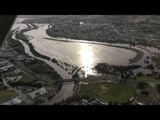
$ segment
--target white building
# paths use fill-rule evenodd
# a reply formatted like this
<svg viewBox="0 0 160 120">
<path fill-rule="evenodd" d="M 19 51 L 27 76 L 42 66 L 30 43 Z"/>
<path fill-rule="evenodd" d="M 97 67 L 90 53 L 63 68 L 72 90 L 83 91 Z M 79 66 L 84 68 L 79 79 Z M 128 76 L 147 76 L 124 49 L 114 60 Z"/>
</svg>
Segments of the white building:
<svg viewBox="0 0 160 120">
<path fill-rule="evenodd" d="M 22 103 L 22 101 L 20 99 L 16 98 L 13 99 L 8 101 L 2 104 L 3 105 L 18 105 Z"/>
<path fill-rule="evenodd" d="M 84 22 L 81 22 L 78 24 L 83 25 L 84 25 Z"/>
<path fill-rule="evenodd" d="M 37 96 L 37 94 L 42 95 L 46 94 L 47 93 L 48 93 L 44 87 L 41 88 L 30 93 L 28 93 L 28 95 L 31 99 L 35 99 Z"/>
</svg>

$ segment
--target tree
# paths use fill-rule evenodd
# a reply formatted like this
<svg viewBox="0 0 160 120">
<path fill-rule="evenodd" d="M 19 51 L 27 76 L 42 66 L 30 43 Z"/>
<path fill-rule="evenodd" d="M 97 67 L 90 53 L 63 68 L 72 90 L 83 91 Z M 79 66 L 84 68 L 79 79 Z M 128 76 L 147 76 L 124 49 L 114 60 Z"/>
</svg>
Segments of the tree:
<svg viewBox="0 0 160 120">
<path fill-rule="evenodd" d="M 143 82 L 139 82 L 138 85 L 139 90 L 140 89 L 144 89 L 144 83 Z"/>
<path fill-rule="evenodd" d="M 141 94 L 147 97 L 149 94 L 149 92 L 147 91 L 142 91 Z"/>
<path fill-rule="evenodd" d="M 122 83 L 122 80 L 118 81 L 121 83 Z"/>
<path fill-rule="evenodd" d="M 111 101 L 108 102 L 109 105 L 113 105 L 113 102 Z"/>
<path fill-rule="evenodd" d="M 157 90 L 160 95 L 160 84 L 158 85 L 157 86 Z"/>
<path fill-rule="evenodd" d="M 152 70 L 154 70 L 154 68 L 153 64 L 149 64 L 149 66 L 148 64 L 146 68 Z"/>
<path fill-rule="evenodd" d="M 133 71 L 128 72 L 131 74 L 129 75 L 133 75 Z"/>
</svg>

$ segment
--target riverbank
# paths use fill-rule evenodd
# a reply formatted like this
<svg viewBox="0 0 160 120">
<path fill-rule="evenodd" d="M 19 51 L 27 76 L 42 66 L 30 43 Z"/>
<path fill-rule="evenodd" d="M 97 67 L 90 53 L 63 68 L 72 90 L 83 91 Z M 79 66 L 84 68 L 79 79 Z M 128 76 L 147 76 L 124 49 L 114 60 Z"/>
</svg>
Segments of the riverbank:
<svg viewBox="0 0 160 120">
<path fill-rule="evenodd" d="M 49 37 L 47 37 L 46 32 L 47 26 L 45 25 L 38 26 L 37 29 L 32 29 L 35 27 L 32 27 L 32 25 L 28 26 L 28 30 L 24 32 L 23 36 L 29 36 L 32 38 L 24 41 L 20 38 L 16 40 L 22 41 L 21 42 L 24 47 L 27 54 L 32 56 L 47 63 L 49 65 L 53 67 L 59 73 L 63 76 L 62 79 L 68 78 L 73 76 L 64 68 L 61 67 L 65 66 L 74 65 L 76 64 L 75 62 L 79 60 L 80 64 L 78 62 L 77 65 L 80 65 L 76 68 L 83 67 L 85 68 L 83 69 L 87 71 L 91 68 L 86 68 L 91 65 L 95 65 L 95 63 L 108 62 L 113 65 L 117 63 L 121 65 L 128 65 L 129 63 L 128 64 L 129 58 L 131 64 L 137 63 L 141 65 L 145 66 L 144 61 L 145 57 L 149 54 L 146 54 L 146 50 L 142 50 L 136 46 L 134 47 L 130 47 L 129 45 L 125 44 L 115 44 L 105 43 L 85 41 L 85 43 L 82 39 L 81 41 L 77 40 L 67 41 L 67 39 L 61 39 L 51 40 L 55 38 L 53 38 L 45 39 Z M 74 92 L 72 88 L 73 88 L 75 84 L 71 83 L 66 85 L 63 84 L 62 88 L 51 101 L 51 102 L 44 104 L 51 104 L 59 102 L 64 100 L 73 95 Z M 29 44 L 31 44 L 33 49 L 38 53 L 46 56 L 50 58 L 51 59 L 44 59 L 43 57 L 35 55 Z M 73 70 L 75 71 L 70 71 L 70 73 L 76 73 L 76 69 Z M 70 64 L 65 65 L 69 60 Z M 56 63 L 54 59 L 54 58 L 57 58 Z M 25 37 L 26 40 L 29 37 Z M 13 33 L 15 35 L 16 33 L 17 32 Z M 143 62 L 139 62 L 139 60 L 141 61 Z"/>
<path fill-rule="evenodd" d="M 88 41 L 78 40 L 66 39 L 66 41 L 63 37 L 60 41 L 60 38 L 55 39 L 57 38 L 44 38 L 44 39 L 57 41 L 64 42 L 72 42 L 81 43 L 92 44 L 103 45 L 113 47 L 121 48 L 134 51 L 136 54 L 136 56 L 130 59 L 129 60 L 130 65 L 131 64 L 135 63 L 141 59 L 143 57 L 144 53 L 144 52 L 135 48 L 131 47 L 130 48 L 128 44 L 127 43 L 128 47 L 126 46 L 118 46 L 118 44 L 114 44 L 103 42 L 103 43 L 96 41 Z"/>
<path fill-rule="evenodd" d="M 37 28 L 36 30 L 32 30 L 24 32 L 24 35 L 31 36 L 33 37 L 29 40 L 29 42 L 37 52 L 42 54 L 51 58 L 55 61 L 54 58 L 55 58 L 61 61 L 57 62 L 54 62 L 60 67 L 68 72 L 68 74 L 73 73 L 73 72 L 75 68 L 73 66 L 73 69 L 68 69 L 64 66 L 65 62 L 71 64 L 69 65 L 74 65 L 78 67 L 76 68 L 94 66 L 99 63 L 107 63 L 113 65 L 123 65 L 125 66 L 129 64 L 134 65 L 132 64 L 138 65 L 142 65 L 143 68 L 146 67 L 147 63 L 146 65 L 144 62 L 147 56 L 151 56 L 149 52 L 150 48 L 152 52 L 152 48 L 147 47 L 147 49 L 143 49 L 143 46 L 138 45 L 130 47 L 130 45 L 128 44 L 115 44 L 107 43 L 92 41 L 76 40 L 72 39 L 58 38 L 54 38 L 47 35 L 46 36 L 46 31 L 49 27 L 48 24 L 33 24 L 38 27 Z M 146 69 L 142 69 L 142 70 L 147 71 L 146 75 L 147 74 L 152 72 Z M 85 68 L 88 72 L 90 68 Z M 108 46 L 107 49 L 103 49 L 106 48 L 103 46 Z M 117 49 L 119 48 L 124 48 L 122 49 Z M 115 59 L 115 57 L 117 58 L 119 59 Z M 98 54 L 101 53 L 100 55 Z M 76 58 L 74 57 L 77 56 Z"/>
<path fill-rule="evenodd" d="M 20 34 L 22 35 L 20 36 L 25 38 L 21 38 L 17 39 L 16 37 L 18 36 L 15 35 L 16 33 L 15 31 L 14 38 L 15 36 L 15 39 L 20 41 L 24 47 L 26 52 L 26 53 L 43 61 L 46 62 L 46 63 L 51 65 L 51 63 L 55 65 L 51 60 L 49 60 L 45 59 L 45 60 L 39 56 L 33 55 L 35 54 L 31 51 L 31 46 L 28 45 L 31 44 L 32 44 L 33 47 L 32 48 L 35 49 L 35 45 L 31 43 L 33 42 L 31 41 L 34 41 L 36 37 L 31 35 L 28 36 L 32 36 L 32 39 L 28 40 L 24 40 L 24 41 L 21 39 L 27 39 L 28 37 L 23 37 L 26 35 L 24 34 Z M 62 100 L 64 100 L 68 98 L 68 96 L 72 96 L 73 94 L 73 89 L 72 89 L 74 86 L 74 84 L 70 84 L 72 85 L 63 85 L 61 90 L 56 95 L 51 102 L 47 103 L 50 104 L 52 104 L 58 102 Z M 58 73 L 60 73 L 61 76 L 63 73 L 64 70 L 65 72 L 64 68 L 62 71 L 62 69 L 60 70 L 60 68 L 62 67 L 58 66 L 58 68 L 59 70 L 55 69 Z M 88 60 L 88 56 L 83 56 L 87 59 L 85 60 Z M 25 30 L 21 32 L 25 32 L 26 33 L 27 31 Z M 56 66 L 51 66 L 54 68 L 56 68 Z M 31 29 L 28 28 L 29 32 Z M 68 91 L 67 93 L 66 95 L 66 91 Z M 38 53 L 40 52 L 38 51 L 37 51 Z M 20 32 L 22 31 L 18 31 Z M 33 31 L 33 28 L 32 29 Z M 39 39 L 39 36 L 38 37 Z M 40 53 L 41 55 L 41 52 Z M 64 80 L 64 77 L 63 78 Z"/>
</svg>

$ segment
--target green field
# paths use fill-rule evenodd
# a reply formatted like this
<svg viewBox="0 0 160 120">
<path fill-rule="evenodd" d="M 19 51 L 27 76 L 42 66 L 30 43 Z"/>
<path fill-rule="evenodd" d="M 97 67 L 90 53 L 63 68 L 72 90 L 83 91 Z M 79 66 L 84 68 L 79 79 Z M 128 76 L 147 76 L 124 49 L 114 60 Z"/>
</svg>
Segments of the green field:
<svg viewBox="0 0 160 120">
<path fill-rule="evenodd" d="M 22 83 L 26 84 L 35 82 L 35 79 L 32 78 L 23 72 L 22 71 L 19 75 L 23 77 L 17 82 Z"/>
<path fill-rule="evenodd" d="M 51 83 L 45 86 L 45 87 L 48 92 L 50 92 L 51 90 L 52 93 L 58 90 L 59 85 L 56 85 L 55 83 Z"/>
<path fill-rule="evenodd" d="M 156 94 L 155 90 L 151 87 L 147 87 L 149 88 L 145 88 L 147 89 L 145 90 L 149 92 L 148 98 L 149 98 L 154 101 L 156 100 Z"/>
<path fill-rule="evenodd" d="M 14 91 L 10 90 L 2 90 L 4 91 L 0 91 L 0 104 L 12 99 L 13 98 L 17 96 L 17 95 Z"/>
<path fill-rule="evenodd" d="M 157 41 L 150 41 L 148 44 L 151 46 L 158 48 L 160 48 L 160 41 L 156 40 Z"/>
<path fill-rule="evenodd" d="M 142 90 L 139 91 L 147 91 L 149 93 L 147 94 L 149 95 L 145 96 L 142 94 L 138 94 L 138 98 L 139 97 L 147 98 L 153 101 L 156 101 L 157 97 L 156 96 L 156 92 L 154 88 L 150 86 L 147 87 Z"/>
<path fill-rule="evenodd" d="M 123 103 L 125 102 L 136 94 L 136 88 L 133 86 L 128 85 L 124 84 L 105 83 L 95 83 L 91 84 L 85 85 L 84 84 L 80 86 L 79 92 L 78 93 L 80 96 L 87 95 L 93 98 L 102 100 L 103 101 L 108 102 L 112 101 L 113 102 Z"/>
<path fill-rule="evenodd" d="M 84 78 L 84 82 L 90 82 L 102 80 L 106 78 L 105 76 L 90 76 L 86 78 Z"/>
<path fill-rule="evenodd" d="M 150 76 L 140 76 L 142 77 L 137 77 L 136 80 L 146 81 L 151 82 L 160 82 L 160 79 L 155 79 L 154 77 Z"/>
<path fill-rule="evenodd" d="M 52 78 L 54 78 L 52 74 L 44 74 L 44 77 L 47 81 L 52 82 L 55 80 Z"/>
<path fill-rule="evenodd" d="M 157 56 L 152 59 L 156 62 L 156 66 L 159 70 L 160 68 L 160 55 Z"/>
<path fill-rule="evenodd" d="M 106 80 L 107 77 L 105 76 L 89 76 L 83 79 L 84 82 L 91 82 L 103 80 Z M 108 77 L 116 80 L 119 78 L 116 76 L 110 76 Z"/>
<path fill-rule="evenodd" d="M 3 85 L 5 84 L 0 84 L 0 91 L 3 90 L 7 89 L 5 88 L 7 87 Z"/>
</svg>

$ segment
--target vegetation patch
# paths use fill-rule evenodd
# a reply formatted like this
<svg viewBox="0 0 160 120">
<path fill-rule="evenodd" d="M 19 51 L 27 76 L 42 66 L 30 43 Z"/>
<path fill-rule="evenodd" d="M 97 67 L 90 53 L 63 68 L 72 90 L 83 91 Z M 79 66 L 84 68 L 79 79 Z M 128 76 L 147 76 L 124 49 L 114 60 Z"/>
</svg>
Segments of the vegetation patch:
<svg viewBox="0 0 160 120">
<path fill-rule="evenodd" d="M 80 87 L 79 93 L 77 93 L 81 96 L 82 96 L 86 95 L 96 99 L 99 99 L 106 102 L 110 102 L 110 101 L 119 103 L 123 103 L 125 102 L 132 97 L 134 97 L 136 93 L 136 88 L 134 86 L 123 84 L 119 84 L 107 83 L 103 84 L 105 83 L 100 83 L 96 84 L 95 83 L 86 85 L 82 84 Z"/>
<path fill-rule="evenodd" d="M 0 91 L 0 104 L 1 104 L 7 101 L 12 99 L 18 95 L 13 91 L 11 90 L 2 90 L 4 91 Z"/>
<path fill-rule="evenodd" d="M 143 57 L 144 53 L 141 51 L 137 49 L 131 48 L 129 49 L 135 52 L 136 52 L 136 56 L 133 58 L 129 60 L 130 64 L 134 63 L 138 61 Z"/>
<path fill-rule="evenodd" d="M 95 68 L 98 73 L 107 74 L 115 74 L 116 71 L 121 72 L 127 72 L 131 70 L 136 69 L 142 67 L 139 65 L 133 65 L 123 66 L 119 65 L 121 66 L 113 65 L 109 65 L 105 63 L 98 63 L 95 67 Z"/>
<path fill-rule="evenodd" d="M 148 84 L 144 82 L 139 82 L 137 88 L 139 89 L 139 93 L 137 97 L 138 98 L 144 98 L 149 99 L 153 101 L 156 101 L 157 97 L 156 96 L 156 92 L 154 88 Z"/>
<path fill-rule="evenodd" d="M 136 77 L 136 80 L 146 81 L 151 82 L 160 82 L 160 79 L 155 78 L 152 76 L 145 76 L 147 75 L 144 76 Z"/>
<path fill-rule="evenodd" d="M 153 60 L 156 62 L 156 66 L 159 70 L 160 68 L 160 55 L 156 55 L 158 56 L 153 57 Z"/>
<path fill-rule="evenodd" d="M 17 82 L 21 83 L 25 83 L 29 84 L 35 82 L 36 80 L 32 78 L 23 72 L 22 71 L 19 75 L 23 77 Z"/>
</svg>

